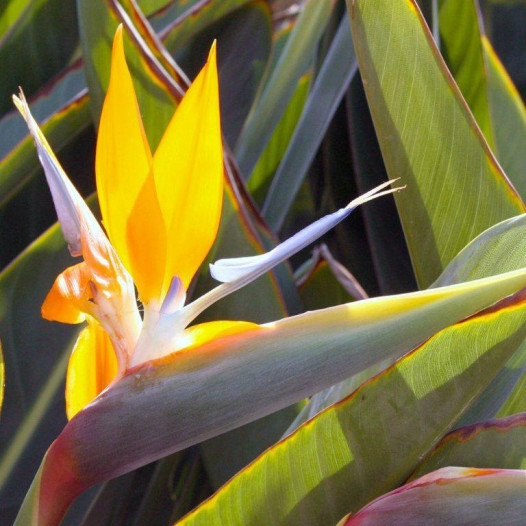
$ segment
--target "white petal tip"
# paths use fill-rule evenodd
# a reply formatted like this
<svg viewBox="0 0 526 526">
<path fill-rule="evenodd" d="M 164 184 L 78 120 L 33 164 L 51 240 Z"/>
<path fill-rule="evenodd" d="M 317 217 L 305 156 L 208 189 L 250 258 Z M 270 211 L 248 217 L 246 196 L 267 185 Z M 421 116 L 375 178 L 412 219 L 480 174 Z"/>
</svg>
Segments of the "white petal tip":
<svg viewBox="0 0 526 526">
<path fill-rule="evenodd" d="M 33 137 L 39 158 L 44 170 L 64 236 L 68 244 L 70 252 L 74 257 L 81 254 L 80 227 L 77 208 L 77 203 L 83 201 L 67 178 L 38 125 L 32 115 L 22 89 L 18 96 L 13 95 L 13 102 L 27 123 L 30 133 Z"/>
</svg>

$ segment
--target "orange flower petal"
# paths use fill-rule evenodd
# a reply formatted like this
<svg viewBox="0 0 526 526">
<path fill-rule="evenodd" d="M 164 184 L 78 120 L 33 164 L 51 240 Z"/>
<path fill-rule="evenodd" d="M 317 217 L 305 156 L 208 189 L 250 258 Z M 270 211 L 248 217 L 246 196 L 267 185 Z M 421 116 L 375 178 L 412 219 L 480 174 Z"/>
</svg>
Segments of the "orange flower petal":
<svg viewBox="0 0 526 526">
<path fill-rule="evenodd" d="M 191 85 L 171 120 L 154 156 L 154 174 L 158 197 L 167 232 L 167 263 L 163 285 L 163 295 L 167 290 L 173 276 L 178 276 L 186 288 L 209 251 L 216 237 L 220 219 L 223 193 L 223 157 L 220 120 L 216 49 L 213 45 L 207 63 Z"/>
<path fill-rule="evenodd" d="M 184 351 L 201 346 L 213 340 L 246 332 L 252 330 L 261 328 L 258 324 L 244 321 L 214 321 L 195 325 L 185 330 L 178 338 L 177 343 L 172 353 L 160 358 L 162 360 L 166 359 L 170 360 L 176 355 L 178 351 Z"/>
<path fill-rule="evenodd" d="M 130 269 L 139 293 L 139 297 L 144 303 L 148 303 L 153 299 L 160 299 L 164 296 L 163 289 L 163 282 L 166 264 L 166 231 L 157 200 L 153 176 L 150 176 L 144 184 L 128 219 L 126 234 L 126 241 L 131 260 Z"/>
<path fill-rule="evenodd" d="M 110 239 L 124 265 L 133 277 L 143 301 L 147 302 L 159 293 L 164 273 L 166 237 L 166 231 L 157 199 L 152 172 L 152 157 L 144 130 L 132 81 L 125 59 L 122 27 L 118 27 L 113 46 L 110 81 L 102 112 L 97 142 L 96 163 L 97 190 L 104 224 Z"/>
<path fill-rule="evenodd" d="M 85 262 L 81 263 L 68 268 L 57 277 L 51 289 L 45 299 L 41 309 L 42 317 L 48 320 L 74 324 L 80 323 L 86 319 L 85 313 L 89 308 L 88 302 L 91 296 L 91 292 L 89 288 L 90 272 Z"/>
<path fill-rule="evenodd" d="M 88 404 L 109 385 L 116 376 L 118 370 L 117 359 L 112 344 L 108 335 L 98 322 L 88 316 L 88 325 L 80 332 L 68 364 L 66 383 L 66 410 L 68 421 Z"/>
<path fill-rule="evenodd" d="M 185 335 L 189 340 L 191 346 L 194 347 L 202 345 L 212 340 L 244 332 L 255 329 L 260 328 L 259 324 L 243 321 L 214 321 L 195 325 L 189 328 L 185 331 Z"/>
</svg>

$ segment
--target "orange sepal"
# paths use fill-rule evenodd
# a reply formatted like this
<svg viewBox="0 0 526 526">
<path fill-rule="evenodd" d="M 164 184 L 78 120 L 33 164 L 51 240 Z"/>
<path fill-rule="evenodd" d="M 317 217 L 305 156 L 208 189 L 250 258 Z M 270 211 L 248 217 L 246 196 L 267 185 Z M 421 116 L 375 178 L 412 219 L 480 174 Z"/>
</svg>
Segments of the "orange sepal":
<svg viewBox="0 0 526 526">
<path fill-rule="evenodd" d="M 88 325 L 81 331 L 73 349 L 68 365 L 66 381 L 66 412 L 68 420 L 72 418 L 108 386 L 116 377 L 118 370 L 117 358 L 109 336 L 97 321 L 87 316 Z"/>
<path fill-rule="evenodd" d="M 162 293 L 166 293 L 173 277 L 178 275 L 187 290 L 191 280 L 208 253 L 216 237 L 220 220 L 223 195 L 223 155 L 220 116 L 216 49 L 214 43 L 207 62 L 188 90 L 167 127 L 153 158 L 153 171 L 158 199 L 166 227 L 167 244 L 166 253 L 166 265 Z"/>
<path fill-rule="evenodd" d="M 104 225 L 113 246 L 123 264 L 133 277 L 142 300 L 147 303 L 160 297 L 166 258 L 166 231 L 156 192 L 152 169 L 152 159 L 130 73 L 125 59 L 123 29 L 120 25 L 116 32 L 113 45 L 110 80 L 102 111 L 97 141 L 96 162 L 96 177 L 98 196 Z"/>
</svg>

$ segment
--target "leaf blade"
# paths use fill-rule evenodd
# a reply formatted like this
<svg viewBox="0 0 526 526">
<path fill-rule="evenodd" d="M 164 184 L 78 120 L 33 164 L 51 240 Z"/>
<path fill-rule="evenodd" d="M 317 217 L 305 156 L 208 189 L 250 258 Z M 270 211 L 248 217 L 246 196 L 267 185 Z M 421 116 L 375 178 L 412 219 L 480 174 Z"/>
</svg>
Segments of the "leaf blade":
<svg viewBox="0 0 526 526">
<path fill-rule="evenodd" d="M 475 236 L 495 223 L 524 211 L 524 206 L 490 151 L 441 58 L 416 4 L 411 0 L 396 0 L 388 4 L 377 1 L 356 0 L 350 4 L 351 22 L 361 72 L 387 170 L 391 177 L 400 177 L 408 187 L 396 200 L 418 282 L 423 287 L 429 285 L 456 254 Z M 416 74 L 417 68 L 427 72 L 424 76 Z M 432 85 L 430 97 L 427 87 Z"/>
</svg>

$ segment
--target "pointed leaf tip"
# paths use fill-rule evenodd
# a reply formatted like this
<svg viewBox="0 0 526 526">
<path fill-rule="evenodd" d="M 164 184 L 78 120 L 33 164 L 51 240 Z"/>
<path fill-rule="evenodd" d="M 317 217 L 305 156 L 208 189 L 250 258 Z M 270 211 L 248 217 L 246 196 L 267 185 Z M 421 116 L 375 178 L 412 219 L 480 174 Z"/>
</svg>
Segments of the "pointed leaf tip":
<svg viewBox="0 0 526 526">
<path fill-rule="evenodd" d="M 214 39 L 211 46 L 208 57 L 208 61 L 212 60 L 216 60 L 217 52 L 217 39 Z"/>
</svg>

